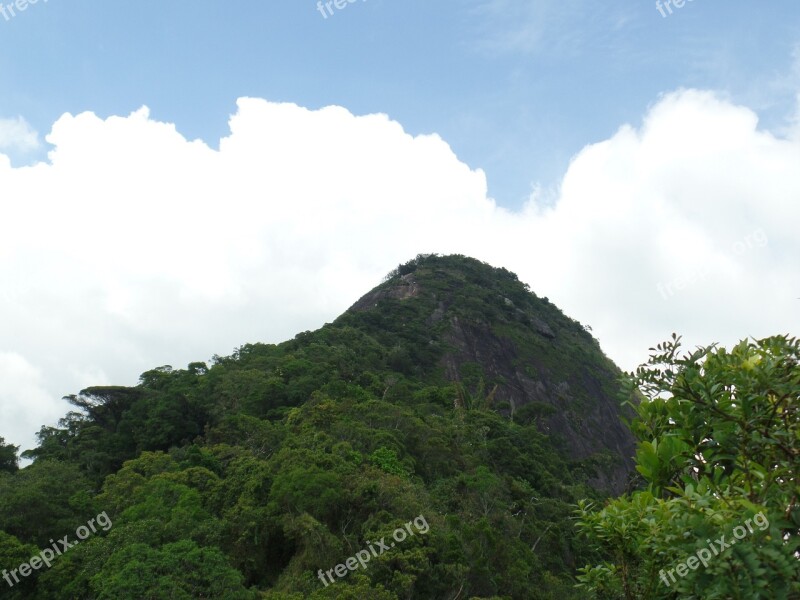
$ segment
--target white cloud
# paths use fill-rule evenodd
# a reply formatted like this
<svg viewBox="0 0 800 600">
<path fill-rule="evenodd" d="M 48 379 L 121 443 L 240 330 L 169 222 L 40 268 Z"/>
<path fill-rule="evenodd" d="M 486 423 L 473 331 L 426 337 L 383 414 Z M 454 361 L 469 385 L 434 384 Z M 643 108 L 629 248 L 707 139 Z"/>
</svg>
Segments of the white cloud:
<svg viewBox="0 0 800 600">
<path fill-rule="evenodd" d="M 18 444 L 22 441 L 28 442 L 39 429 L 42 424 L 61 414 L 62 408 L 47 391 L 43 374 L 24 357 L 16 353 L 0 352 L 0 426 L 1 424 L 0 437 L 6 436 L 6 442 Z"/>
<path fill-rule="evenodd" d="M 40 147 L 40 142 L 37 133 L 24 118 L 20 117 L 14 118 L 0 118 L 0 153 L 18 152 L 27 153 L 35 150 Z"/>
<path fill-rule="evenodd" d="M 544 219 L 548 230 L 565 241 L 552 240 L 562 255 L 558 272 L 548 268 L 544 286 L 558 291 L 557 301 L 567 313 L 591 324 L 610 356 L 629 369 L 641 358 L 642 351 L 674 331 L 685 333 L 689 343 L 729 342 L 748 335 L 760 336 L 784 332 L 798 333 L 800 322 L 800 277 L 796 268 L 800 247 L 795 229 L 800 219 L 800 171 L 800 144 L 776 138 L 757 129 L 757 117 L 749 110 L 728 104 L 709 93 L 686 91 L 667 96 L 652 109 L 639 131 L 625 126 L 610 140 L 586 148 L 574 160 L 565 177 L 558 207 Z"/>
<path fill-rule="evenodd" d="M 667 95 L 651 109 L 641 127 L 624 126 L 611 139 L 585 148 L 569 165 L 556 206 L 542 209 L 532 201 L 519 215 L 503 210 L 487 197 L 485 175 L 464 165 L 438 136 L 410 136 L 384 115 L 354 116 L 341 107 L 316 110 L 243 98 L 231 122 L 231 133 L 216 152 L 200 141 L 186 141 L 172 125 L 153 121 L 146 110 L 104 120 L 90 113 L 59 118 L 47 139 L 54 147 L 49 163 L 18 169 L 0 161 L 0 350 L 0 435 L 29 448 L 39 425 L 56 421 L 69 407 L 54 400 L 94 383 L 133 384 L 140 372 L 165 363 L 181 367 L 251 341 L 279 341 L 333 319 L 395 266 L 421 252 L 464 253 L 516 271 L 539 295 L 548 296 L 571 316 L 591 325 L 609 355 L 627 369 L 646 357 L 646 348 L 678 330 L 692 344 L 798 331 L 800 283 L 796 268 L 800 247 L 794 230 L 800 216 L 800 144 L 758 130 L 756 115 L 707 93 L 688 91 Z"/>
</svg>

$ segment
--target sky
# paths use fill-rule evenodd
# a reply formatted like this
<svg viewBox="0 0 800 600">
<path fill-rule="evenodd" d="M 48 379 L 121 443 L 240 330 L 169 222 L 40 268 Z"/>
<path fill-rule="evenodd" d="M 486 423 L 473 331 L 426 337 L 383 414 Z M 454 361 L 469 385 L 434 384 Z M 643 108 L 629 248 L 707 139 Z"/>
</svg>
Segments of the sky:
<svg viewBox="0 0 800 600">
<path fill-rule="evenodd" d="M 55 423 L 71 408 L 61 397 L 92 385 L 134 385 L 143 371 L 166 364 L 181 368 L 251 342 L 279 342 L 330 322 L 397 265 L 421 253 L 462 253 L 508 269 L 593 331 L 607 355 L 628 371 L 647 358 L 648 349 L 677 331 L 689 347 L 778 334 L 798 335 L 800 327 L 800 7 L 795 0 L 633 2 L 469 0 L 431 2 L 390 0 L 241 2 L 0 0 L 0 436 L 25 448 L 34 447 L 36 430 Z"/>
</svg>

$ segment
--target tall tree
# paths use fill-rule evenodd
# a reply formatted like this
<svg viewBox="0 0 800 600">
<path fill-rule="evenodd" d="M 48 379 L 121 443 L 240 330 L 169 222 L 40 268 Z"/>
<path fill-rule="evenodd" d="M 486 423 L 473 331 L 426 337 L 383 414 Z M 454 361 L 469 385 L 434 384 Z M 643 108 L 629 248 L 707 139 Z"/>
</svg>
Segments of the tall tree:
<svg viewBox="0 0 800 600">
<path fill-rule="evenodd" d="M 6 444 L 4 438 L 0 436 L 0 472 L 16 472 L 18 469 L 18 458 L 17 454 L 20 447 L 10 444 Z"/>
</svg>

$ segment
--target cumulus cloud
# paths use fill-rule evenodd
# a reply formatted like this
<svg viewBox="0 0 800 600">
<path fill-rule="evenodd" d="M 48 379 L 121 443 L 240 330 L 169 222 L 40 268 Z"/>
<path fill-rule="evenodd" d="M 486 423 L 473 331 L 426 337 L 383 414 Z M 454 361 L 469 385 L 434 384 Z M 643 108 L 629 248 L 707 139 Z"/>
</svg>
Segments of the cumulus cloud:
<svg viewBox="0 0 800 600">
<path fill-rule="evenodd" d="M 756 114 L 703 91 L 683 91 L 665 96 L 651 108 L 640 126 L 623 126 L 611 139 L 584 148 L 565 173 L 557 202 L 546 209 L 534 199 L 519 213 L 508 212 L 488 198 L 484 172 L 465 166 L 439 136 L 411 136 L 384 115 L 355 116 L 339 106 L 318 110 L 248 98 L 241 99 L 218 151 L 182 137 L 173 125 L 152 120 L 146 108 L 125 117 L 102 119 L 91 113 L 62 116 L 46 139 L 53 147 L 49 162 L 16 169 L 0 154 L 0 328 L 5 332 L 0 342 L 0 435 L 29 448 L 38 425 L 53 422 L 69 408 L 55 399 L 91 384 L 133 384 L 142 371 L 165 363 L 180 367 L 251 341 L 280 341 L 334 319 L 393 267 L 421 252 L 462 253 L 514 270 L 541 296 L 547 296 L 570 315 L 591 326 L 607 353 L 627 370 L 646 358 L 647 348 L 677 330 L 694 344 L 799 330 L 800 282 L 795 266 L 800 247 L 792 228 L 800 216 L 800 142 L 759 130 Z"/>
<path fill-rule="evenodd" d="M 760 336 L 783 332 L 797 333 L 800 322 L 800 277 L 795 267 L 800 251 L 795 225 L 800 221 L 800 207 L 795 199 L 800 193 L 800 145 L 759 130 L 756 114 L 745 108 L 734 106 L 706 92 L 684 91 L 666 96 L 649 112 L 641 128 L 624 127 L 610 140 L 585 148 L 573 161 L 564 179 L 559 203 L 543 220 L 563 242 L 553 241 L 562 253 L 559 272 L 548 270 L 544 287 L 557 290 L 561 307 L 581 320 L 589 322 L 611 357 L 629 369 L 640 359 L 642 350 L 672 331 L 683 332 L 690 343 L 729 342 L 748 335 Z"/>
</svg>

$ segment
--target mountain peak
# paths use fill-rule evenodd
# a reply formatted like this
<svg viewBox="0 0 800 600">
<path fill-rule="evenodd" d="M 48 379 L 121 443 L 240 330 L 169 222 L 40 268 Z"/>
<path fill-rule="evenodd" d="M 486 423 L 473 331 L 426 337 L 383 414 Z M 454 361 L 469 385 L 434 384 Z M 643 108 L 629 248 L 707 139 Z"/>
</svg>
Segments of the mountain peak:
<svg viewBox="0 0 800 600">
<path fill-rule="evenodd" d="M 618 396 L 620 370 L 604 355 L 598 343 L 583 325 L 565 315 L 546 298 L 540 298 L 512 272 L 463 256 L 421 255 L 389 272 L 384 282 L 358 300 L 336 323 L 353 325 L 380 339 L 391 339 L 397 367 L 415 369 L 414 374 L 458 384 L 465 394 L 488 393 L 493 407 L 514 421 L 532 422 L 572 459 L 583 460 L 594 457 L 607 468 L 595 474 L 594 485 L 615 491 L 623 489 L 631 469 L 635 440 L 622 422 Z"/>
</svg>

